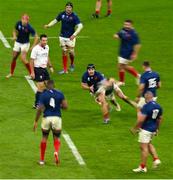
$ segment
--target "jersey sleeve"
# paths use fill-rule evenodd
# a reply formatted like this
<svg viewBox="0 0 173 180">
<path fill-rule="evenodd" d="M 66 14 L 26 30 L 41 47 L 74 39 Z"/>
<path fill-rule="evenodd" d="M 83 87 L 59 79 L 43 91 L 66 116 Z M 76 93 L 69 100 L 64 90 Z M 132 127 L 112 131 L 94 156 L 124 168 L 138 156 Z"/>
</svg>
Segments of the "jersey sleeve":
<svg viewBox="0 0 173 180">
<path fill-rule="evenodd" d="M 140 40 L 137 33 L 135 32 L 133 36 L 133 41 L 134 45 L 139 44 L 140 44 Z"/>
<path fill-rule="evenodd" d="M 101 82 L 103 79 L 105 79 L 103 75 L 100 73 L 98 73 L 98 76 Z"/>
<path fill-rule="evenodd" d="M 75 25 L 77 25 L 81 23 L 79 17 L 77 15 L 73 16 L 75 17 L 74 20 Z"/>
<path fill-rule="evenodd" d="M 62 20 L 62 13 L 59 13 L 56 18 L 55 18 L 58 22 Z"/>
<path fill-rule="evenodd" d="M 140 77 L 140 84 L 145 84 L 146 82 L 146 81 L 143 75 Z"/>
<path fill-rule="evenodd" d="M 85 74 L 82 76 L 82 81 L 81 79 L 82 83 L 87 83 L 87 78 Z"/>
<path fill-rule="evenodd" d="M 14 27 L 16 31 L 17 30 L 18 32 L 18 28 L 19 22 L 17 22 Z"/>
<path fill-rule="evenodd" d="M 40 96 L 38 104 L 41 105 L 45 105 L 44 96 L 43 92 Z"/>
<path fill-rule="evenodd" d="M 35 36 L 36 32 L 35 32 L 34 28 L 31 27 L 33 26 L 29 26 L 29 30 L 32 36 Z"/>
<path fill-rule="evenodd" d="M 144 105 L 141 110 L 141 114 L 146 115 L 147 115 L 148 111 L 147 113 L 147 107 L 148 106 Z"/>
<path fill-rule="evenodd" d="M 33 50 L 32 50 L 30 58 L 32 59 L 36 59 L 37 54 L 36 49 L 37 48 L 33 48 Z"/>
</svg>

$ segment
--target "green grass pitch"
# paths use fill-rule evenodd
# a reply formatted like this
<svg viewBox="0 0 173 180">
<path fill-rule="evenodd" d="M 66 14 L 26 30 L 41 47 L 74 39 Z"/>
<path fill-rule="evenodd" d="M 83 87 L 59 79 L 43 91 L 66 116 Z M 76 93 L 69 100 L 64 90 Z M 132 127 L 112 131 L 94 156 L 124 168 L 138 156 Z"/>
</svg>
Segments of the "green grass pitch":
<svg viewBox="0 0 173 180">
<path fill-rule="evenodd" d="M 77 39 L 76 49 L 75 72 L 67 75 L 60 76 L 56 72 L 61 69 L 61 50 L 57 39 L 50 39 L 49 42 L 51 59 L 56 71 L 52 76 L 56 83 L 57 88 L 63 91 L 69 103 L 69 109 L 63 113 L 63 127 L 72 139 L 86 163 L 86 166 L 80 166 L 72 154 L 69 148 L 62 137 L 62 144 L 60 152 L 61 163 L 60 167 L 56 167 L 53 163 L 53 151 L 52 138 L 50 135 L 48 146 L 46 153 L 46 166 L 42 167 L 38 166 L 37 162 L 39 158 L 39 145 L 41 137 L 40 126 L 36 133 L 31 132 L 35 115 L 35 110 L 31 109 L 34 98 L 34 94 L 24 77 L 27 73 L 21 61 L 18 59 L 14 78 L 6 80 L 5 76 L 9 73 L 12 49 L 6 49 L 0 40 L 0 153 L 0 179 L 13 178 L 19 179 L 22 178 L 47 178 L 51 179 L 70 178 L 95 178 L 149 179 L 153 178 L 160 179 L 173 178 L 173 144 L 172 140 L 173 134 L 173 114 L 172 97 L 173 85 L 172 81 L 173 71 L 172 59 L 173 55 L 173 37 L 172 33 L 173 25 L 173 1 L 169 0 L 124 0 L 113 0 L 113 12 L 112 16 L 108 18 L 104 18 L 106 11 L 106 0 L 103 0 L 103 5 L 100 19 L 96 20 L 91 18 L 95 4 L 95 0 L 73 0 L 74 6 L 74 11 L 78 14 L 84 25 L 84 30 L 79 34 L 89 38 L 81 38 Z M 158 94 L 159 97 L 158 102 L 163 106 L 164 112 L 164 120 L 160 130 L 160 135 L 153 140 L 163 164 L 156 170 L 151 170 L 152 161 L 150 157 L 148 161 L 148 172 L 145 174 L 133 174 L 132 169 L 137 167 L 140 161 L 140 152 L 137 141 L 137 137 L 132 136 L 129 132 L 129 128 L 134 125 L 136 118 L 136 114 L 135 110 L 120 100 L 119 101 L 122 107 L 122 112 L 113 111 L 111 114 L 111 123 L 103 126 L 101 112 L 99 107 L 90 96 L 88 92 L 81 89 L 80 85 L 81 75 L 85 71 L 87 63 L 94 63 L 99 71 L 104 73 L 105 75 L 117 78 L 117 60 L 118 42 L 113 39 L 112 35 L 122 27 L 122 22 L 126 19 L 130 19 L 134 20 L 134 25 L 141 38 L 142 47 L 138 59 L 132 64 L 142 73 L 141 65 L 144 59 L 150 60 L 153 68 L 160 73 L 163 85 Z M 18 20 L 23 12 L 27 12 L 31 18 L 30 22 L 39 34 L 45 33 L 49 36 L 58 36 L 60 28 L 58 24 L 50 29 L 46 30 L 42 26 L 54 18 L 59 12 L 63 10 L 66 0 L 33 0 L 0 0 L 0 29 L 6 37 L 12 36 L 12 30 L 16 21 Z M 132 99 L 135 98 L 137 86 L 135 84 L 134 78 L 126 73 L 126 86 L 121 89 Z M 8 40 L 12 47 L 14 42 Z"/>
</svg>

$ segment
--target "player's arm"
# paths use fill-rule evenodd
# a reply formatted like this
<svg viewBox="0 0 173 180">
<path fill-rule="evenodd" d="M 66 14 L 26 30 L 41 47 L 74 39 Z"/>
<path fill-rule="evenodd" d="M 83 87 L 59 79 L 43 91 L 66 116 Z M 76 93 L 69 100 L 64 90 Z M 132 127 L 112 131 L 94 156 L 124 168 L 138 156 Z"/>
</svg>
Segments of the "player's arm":
<svg viewBox="0 0 173 180">
<path fill-rule="evenodd" d="M 51 72 L 53 73 L 54 71 L 54 69 L 50 60 L 50 57 L 48 57 L 48 66 Z"/>
<path fill-rule="evenodd" d="M 44 110 L 45 106 L 44 108 L 44 105 L 39 105 L 38 110 L 37 108 L 36 116 L 34 122 L 33 131 L 35 131 L 37 127 L 38 121 L 41 115 Z"/>
<path fill-rule="evenodd" d="M 131 59 L 134 60 L 137 58 L 139 51 L 141 47 L 141 44 L 137 44 L 133 46 L 133 52 L 131 56 Z"/>
<path fill-rule="evenodd" d="M 14 28 L 12 33 L 13 37 L 14 42 L 17 38 L 18 31 L 15 29 Z"/>
<path fill-rule="evenodd" d="M 49 28 L 55 25 L 58 21 L 59 20 L 55 19 L 51 21 L 47 24 L 43 26 L 45 27 L 43 28 Z"/>
<path fill-rule="evenodd" d="M 161 88 L 161 81 L 159 81 L 157 85 L 157 88 Z"/>
<path fill-rule="evenodd" d="M 88 90 L 93 93 L 94 91 L 94 90 L 93 86 L 88 86 L 88 84 L 87 83 L 83 83 L 82 81 L 81 86 L 82 88 L 86 90 Z"/>
<path fill-rule="evenodd" d="M 136 97 L 136 102 L 138 102 L 140 97 L 141 97 L 143 92 L 144 92 L 145 84 L 141 83 L 139 86 L 138 91 L 138 93 Z"/>
<path fill-rule="evenodd" d="M 84 24 L 81 23 L 77 24 L 77 27 L 75 31 L 71 37 L 70 36 L 70 40 L 72 40 L 79 34 L 83 27 L 83 25 Z"/>
<path fill-rule="evenodd" d="M 34 66 L 34 59 L 32 58 L 30 58 L 30 62 L 31 74 L 32 79 L 35 79 Z"/>
<path fill-rule="evenodd" d="M 34 38 L 33 44 L 32 45 L 30 49 L 31 51 L 33 48 L 38 42 L 39 37 L 38 37 L 37 33 L 35 33 Z"/>
<path fill-rule="evenodd" d="M 120 39 L 119 35 L 117 33 L 113 35 L 113 38 L 118 39 Z"/>
<path fill-rule="evenodd" d="M 68 107 L 68 106 L 67 102 L 64 98 L 61 103 L 61 108 L 63 109 L 67 109 Z"/>
<path fill-rule="evenodd" d="M 137 117 L 137 121 L 134 127 L 130 129 L 133 134 L 136 134 L 139 130 L 146 118 L 146 115 L 140 112 L 138 112 Z"/>
</svg>

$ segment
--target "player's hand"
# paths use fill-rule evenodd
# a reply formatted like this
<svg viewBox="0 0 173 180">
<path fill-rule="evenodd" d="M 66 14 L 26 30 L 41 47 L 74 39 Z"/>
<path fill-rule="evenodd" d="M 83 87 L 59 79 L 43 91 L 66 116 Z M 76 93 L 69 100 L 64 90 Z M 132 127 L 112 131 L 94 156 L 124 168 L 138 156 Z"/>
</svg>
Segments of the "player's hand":
<svg viewBox="0 0 173 180">
<path fill-rule="evenodd" d="M 130 132 L 134 135 L 138 133 L 139 131 L 139 129 L 134 128 L 130 128 Z"/>
<path fill-rule="evenodd" d="M 50 72 L 53 73 L 54 71 L 53 67 L 50 67 Z"/>
<path fill-rule="evenodd" d="M 35 79 L 35 73 L 31 73 L 30 75 L 33 80 Z"/>
<path fill-rule="evenodd" d="M 94 93 L 94 86 L 93 85 L 89 87 L 90 91 L 90 92 Z"/>
<path fill-rule="evenodd" d="M 71 42 L 76 36 L 72 35 L 70 38 Z"/>
<path fill-rule="evenodd" d="M 37 128 L 37 122 L 36 121 L 34 122 L 33 131 L 35 132 Z"/>
<path fill-rule="evenodd" d="M 137 57 L 137 55 L 134 51 L 130 57 L 131 60 L 135 60 Z"/>
<path fill-rule="evenodd" d="M 50 27 L 48 25 L 44 25 L 45 30 L 46 29 Z"/>
</svg>

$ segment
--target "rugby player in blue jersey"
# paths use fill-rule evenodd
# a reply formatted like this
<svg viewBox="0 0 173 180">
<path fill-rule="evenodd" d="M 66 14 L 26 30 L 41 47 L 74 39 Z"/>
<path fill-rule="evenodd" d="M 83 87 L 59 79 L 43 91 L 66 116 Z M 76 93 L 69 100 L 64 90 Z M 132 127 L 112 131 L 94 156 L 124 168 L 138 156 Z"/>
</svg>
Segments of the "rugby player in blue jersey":
<svg viewBox="0 0 173 180">
<path fill-rule="evenodd" d="M 142 108 L 145 103 L 145 100 L 144 95 L 147 91 L 151 91 L 152 92 L 154 97 L 153 96 L 153 100 L 157 101 L 157 95 L 156 93 L 157 89 L 161 87 L 161 83 L 159 74 L 156 72 L 152 71 L 151 66 L 150 68 L 150 63 L 148 61 L 144 61 L 142 66 L 145 72 L 141 75 L 140 79 L 139 90 L 136 101 L 138 102 L 138 108 Z"/>
<path fill-rule="evenodd" d="M 41 95 L 39 102 L 39 106 L 37 110 L 37 113 L 35 118 L 33 130 L 35 131 L 36 130 L 38 121 L 43 111 L 43 116 L 41 125 L 42 131 L 42 139 L 40 145 L 40 159 L 39 163 L 40 165 L 44 165 L 45 163 L 44 159 L 45 155 L 47 141 L 50 130 L 53 132 L 54 144 L 55 153 L 54 151 L 55 163 L 58 165 L 60 163 L 59 158 L 60 140 L 60 136 L 62 127 L 61 110 L 62 109 L 67 109 L 67 102 L 62 92 L 59 91 L 54 89 L 54 83 L 52 80 L 48 80 L 47 85 L 47 90 L 44 91 Z"/>
<path fill-rule="evenodd" d="M 132 20 L 125 20 L 124 23 L 124 27 L 117 33 L 112 36 L 116 39 L 119 39 L 120 41 L 120 45 L 118 61 L 119 77 L 119 81 L 121 82 L 121 86 L 125 84 L 125 71 L 126 71 L 133 75 L 137 80 L 138 83 L 138 81 L 140 76 L 133 66 L 129 66 L 129 63 L 133 62 L 137 58 L 140 47 L 141 47 L 140 42 L 138 35 L 134 29 Z"/>
<path fill-rule="evenodd" d="M 79 18 L 73 11 L 73 5 L 71 2 L 67 2 L 65 7 L 65 11 L 62 12 L 58 14 L 58 16 L 48 24 L 43 26 L 46 28 L 48 28 L 56 24 L 56 23 L 61 21 L 61 29 L 59 37 L 60 45 L 62 49 L 62 50 L 63 70 L 58 73 L 60 74 L 64 74 L 68 73 L 68 69 L 67 65 L 68 59 L 68 54 L 69 52 L 70 61 L 71 59 L 70 71 L 74 71 L 74 61 L 75 55 L 74 51 L 76 39 L 76 37 L 79 33 L 83 27 L 82 23 L 81 23 Z M 76 31 L 75 29 L 76 27 Z"/>
<path fill-rule="evenodd" d="M 140 143 L 141 155 L 141 163 L 139 167 L 135 169 L 132 170 L 135 172 L 147 172 L 147 168 L 146 166 L 147 162 L 147 158 L 150 153 L 153 158 L 153 168 L 157 168 L 158 165 L 162 163 L 161 162 L 159 158 L 155 148 L 151 142 L 154 135 L 157 135 L 160 125 L 162 118 L 162 109 L 160 105 L 154 101 L 153 100 L 153 92 L 149 91 L 146 91 L 144 95 L 146 102 L 146 103 L 142 108 L 138 114 L 137 118 L 137 122 L 135 126 L 131 129 L 132 133 L 140 132 L 139 133 L 139 137 L 138 142 Z"/>
<path fill-rule="evenodd" d="M 19 55 L 21 54 L 21 59 L 23 63 L 26 67 L 29 73 L 30 76 L 31 72 L 31 71 L 29 63 L 27 60 L 27 53 L 29 49 L 29 47 L 31 51 L 32 49 L 36 44 L 38 40 L 38 37 L 35 31 L 31 25 L 29 23 L 29 17 L 27 14 L 23 14 L 21 20 L 16 23 L 15 28 L 13 31 L 13 40 L 15 41 L 13 50 L 11 66 L 10 74 L 7 75 L 6 78 L 9 78 L 13 76 L 16 65 L 16 61 Z M 30 45 L 29 38 L 31 34 L 34 38 L 34 41 L 32 47 L 31 45 L 31 49 L 30 46 Z"/>
<path fill-rule="evenodd" d="M 87 71 L 83 74 L 82 79 L 81 85 L 83 89 L 88 90 L 89 90 L 90 94 L 94 95 L 96 101 L 100 106 L 101 104 L 102 115 L 103 113 L 103 119 L 104 123 L 108 123 L 110 119 L 109 114 L 109 105 L 107 101 L 109 100 L 115 107 L 116 110 L 119 111 L 121 110 L 120 106 L 117 102 L 115 98 L 115 94 L 116 95 L 127 103 L 131 105 L 136 108 L 136 103 L 132 101 L 126 96 L 124 94 L 118 86 L 113 78 L 106 79 L 102 74 L 96 71 L 95 72 L 95 68 L 94 64 L 88 64 L 87 69 Z"/>
</svg>

